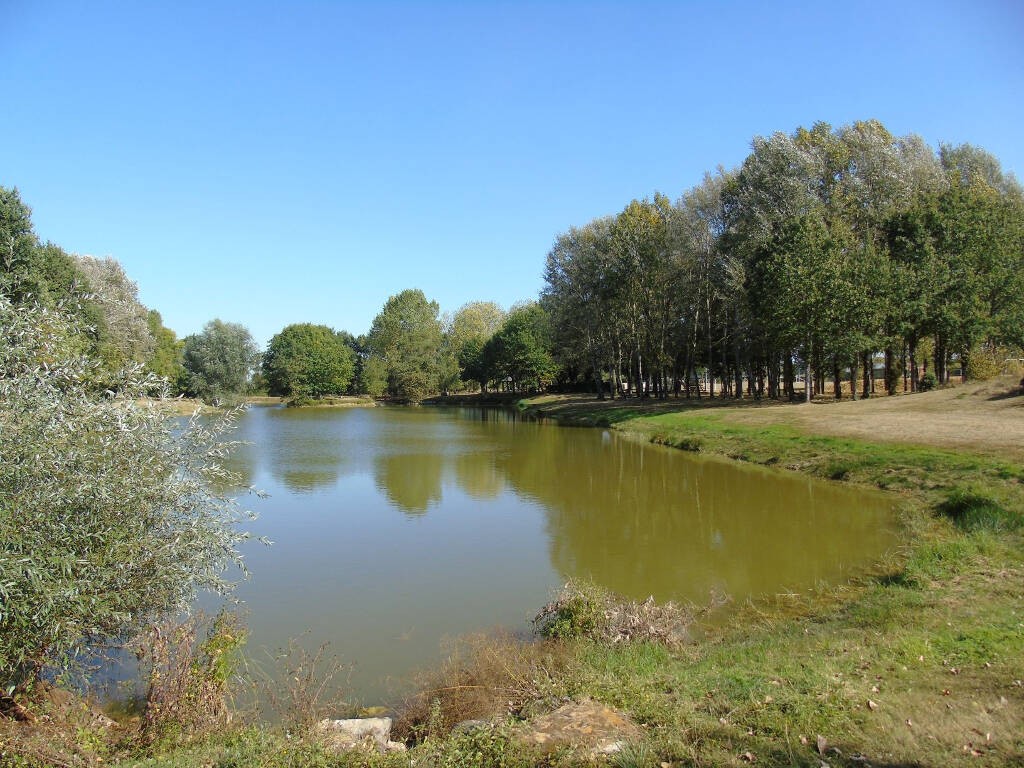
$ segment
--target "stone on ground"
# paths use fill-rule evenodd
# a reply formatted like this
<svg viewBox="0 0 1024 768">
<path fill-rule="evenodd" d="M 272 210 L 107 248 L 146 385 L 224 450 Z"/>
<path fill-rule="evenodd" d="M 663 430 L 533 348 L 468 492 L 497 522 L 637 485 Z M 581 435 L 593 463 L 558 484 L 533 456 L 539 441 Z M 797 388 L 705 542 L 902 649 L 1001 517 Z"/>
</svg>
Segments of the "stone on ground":
<svg viewBox="0 0 1024 768">
<path fill-rule="evenodd" d="M 520 730 L 519 737 L 524 743 L 540 747 L 546 753 L 562 747 L 569 747 L 583 751 L 592 757 L 617 753 L 627 742 L 639 740 L 642 731 L 627 715 L 604 705 L 587 700 L 577 703 L 569 703 L 548 714 L 536 718 Z"/>
</svg>

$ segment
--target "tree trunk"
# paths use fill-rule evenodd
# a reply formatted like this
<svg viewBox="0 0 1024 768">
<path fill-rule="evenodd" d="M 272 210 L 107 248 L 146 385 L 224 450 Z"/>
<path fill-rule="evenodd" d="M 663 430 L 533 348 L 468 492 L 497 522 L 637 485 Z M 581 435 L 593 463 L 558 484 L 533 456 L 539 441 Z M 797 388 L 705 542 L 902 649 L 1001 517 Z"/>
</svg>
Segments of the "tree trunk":
<svg viewBox="0 0 1024 768">
<path fill-rule="evenodd" d="M 636 350 L 636 375 L 635 382 L 637 391 L 636 396 L 641 399 L 644 395 L 644 382 L 645 384 L 642 354 L 639 345 Z"/>
<path fill-rule="evenodd" d="M 907 342 L 908 353 L 910 364 L 910 392 L 916 392 L 919 390 L 919 369 L 916 357 L 917 341 L 916 337 L 911 337 Z"/>
<path fill-rule="evenodd" d="M 599 357 L 597 347 L 592 338 L 588 333 L 588 346 L 590 351 L 592 375 L 596 391 L 597 400 L 605 400 L 603 388 L 603 384 L 599 362 Z"/>
<path fill-rule="evenodd" d="M 734 342 L 735 357 L 734 364 L 734 375 L 735 382 L 734 398 L 741 399 L 743 395 L 743 373 L 738 342 Z"/>
<path fill-rule="evenodd" d="M 795 393 L 794 368 L 792 360 L 792 351 L 788 351 L 783 361 L 783 380 L 784 393 L 787 399 L 791 402 L 795 400 Z"/>
<path fill-rule="evenodd" d="M 946 348 L 945 341 L 941 336 L 936 336 L 935 340 L 934 355 L 934 373 L 937 383 L 941 384 L 945 382 L 946 366 Z"/>
<path fill-rule="evenodd" d="M 895 351 L 890 347 L 885 348 L 885 380 L 886 392 L 888 396 L 893 396 L 896 392 L 898 377 L 898 371 L 896 367 L 896 358 Z"/>
<path fill-rule="evenodd" d="M 850 367 L 851 400 L 855 402 L 857 399 L 857 373 L 858 369 L 857 356 L 853 355 Z"/>
</svg>

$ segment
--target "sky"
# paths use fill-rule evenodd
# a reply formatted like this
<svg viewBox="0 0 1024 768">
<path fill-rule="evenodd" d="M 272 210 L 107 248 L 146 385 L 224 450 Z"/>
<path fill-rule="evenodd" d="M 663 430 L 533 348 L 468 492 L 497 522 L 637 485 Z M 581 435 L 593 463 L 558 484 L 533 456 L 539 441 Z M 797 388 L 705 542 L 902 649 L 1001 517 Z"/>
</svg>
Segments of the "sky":
<svg viewBox="0 0 1024 768">
<path fill-rule="evenodd" d="M 182 338 L 214 318 L 244 324 L 261 346 L 290 322 L 320 323 L 356 334 L 365 333 L 389 296 L 417 287 L 449 313 L 470 301 L 495 301 L 504 307 L 539 295 L 547 253 L 558 234 L 660 191 L 674 200 L 714 168 L 741 165 L 754 137 L 824 121 L 836 126 L 875 117 L 896 135 L 920 134 L 930 145 L 972 143 L 990 151 L 1021 179 L 1024 173 L 1024 4 L 1017 2 L 629 2 L 66 2 L 0 0 L 0 186 L 17 187 L 32 211 L 37 235 L 76 253 L 115 257 L 138 284 L 140 299 Z"/>
</svg>

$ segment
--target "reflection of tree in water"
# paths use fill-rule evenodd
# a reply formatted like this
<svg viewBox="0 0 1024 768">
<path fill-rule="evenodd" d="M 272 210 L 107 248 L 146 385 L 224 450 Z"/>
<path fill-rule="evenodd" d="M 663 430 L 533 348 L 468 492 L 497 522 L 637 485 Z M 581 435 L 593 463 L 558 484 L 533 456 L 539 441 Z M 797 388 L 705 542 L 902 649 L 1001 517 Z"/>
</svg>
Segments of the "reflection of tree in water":
<svg viewBox="0 0 1024 768">
<path fill-rule="evenodd" d="M 263 443 L 264 458 L 273 477 L 294 492 L 306 493 L 334 485 L 340 476 L 344 458 L 344 444 L 342 436 L 334 433 L 329 422 L 292 418 L 277 435 L 277 439 Z"/>
<path fill-rule="evenodd" d="M 484 451 L 478 450 L 460 454 L 454 458 L 454 474 L 459 487 L 470 497 L 480 500 L 496 498 L 506 486 L 503 474 L 497 467 L 493 450 Z"/>
<path fill-rule="evenodd" d="M 377 456 L 374 461 L 375 484 L 384 493 L 390 502 L 407 514 L 421 514 L 426 512 L 431 505 L 442 500 L 442 477 L 444 465 L 444 456 L 438 451 L 433 453 L 406 453 Z"/>
<path fill-rule="evenodd" d="M 611 589 L 638 598 L 653 594 L 660 599 L 674 597 L 704 601 L 711 589 L 724 590 L 737 598 L 849 578 L 849 569 L 861 562 L 864 552 L 877 557 L 888 543 L 887 504 L 797 476 L 765 472 L 721 462 L 705 461 L 621 439 L 601 441 L 585 434 L 565 434 L 563 430 L 545 430 L 532 441 L 515 441 L 505 466 L 510 484 L 520 493 L 536 499 L 547 509 L 552 565 L 565 577 L 592 577 Z"/>
<path fill-rule="evenodd" d="M 231 481 L 223 484 L 218 490 L 227 492 L 234 491 L 242 491 L 252 486 L 255 474 L 256 460 L 256 449 L 254 445 L 244 443 L 234 447 L 230 454 L 221 461 L 222 465 L 231 475 Z"/>
<path fill-rule="evenodd" d="M 285 469 L 273 473 L 275 477 L 286 486 L 289 490 L 300 493 L 308 493 L 324 487 L 331 487 L 337 480 L 340 473 L 327 469 L 319 471 L 304 469 L 297 469 L 291 470 Z"/>
</svg>

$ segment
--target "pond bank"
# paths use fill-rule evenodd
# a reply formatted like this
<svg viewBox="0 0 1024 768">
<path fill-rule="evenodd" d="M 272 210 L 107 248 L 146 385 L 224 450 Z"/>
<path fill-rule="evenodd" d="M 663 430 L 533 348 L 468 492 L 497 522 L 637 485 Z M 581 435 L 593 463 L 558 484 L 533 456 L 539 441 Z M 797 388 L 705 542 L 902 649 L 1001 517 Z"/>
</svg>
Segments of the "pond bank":
<svg viewBox="0 0 1024 768">
<path fill-rule="evenodd" d="M 1024 509 L 1024 468 L 997 450 L 852 438 L 785 419 L 807 407 L 826 413 L 837 405 L 689 408 L 674 412 L 616 401 L 613 405 L 536 397 L 523 403 L 525 410 L 578 423 L 606 419 L 609 426 L 662 444 L 793 470 L 866 488 L 882 488 L 900 499 L 906 532 L 902 553 L 854 583 L 777 594 L 758 604 L 742 605 L 725 625 L 710 628 L 701 642 L 676 648 L 653 642 L 601 642 L 584 638 L 528 643 L 506 636 L 469 637 L 458 642 L 448 666 L 422 681 L 419 714 L 408 720 L 409 754 L 341 757 L 326 755 L 314 740 L 287 736 L 269 726 L 258 726 L 156 753 L 148 765 L 383 765 L 550 766 L 587 764 L 585 758 L 561 751 L 541 758 L 514 740 L 503 728 L 451 729 L 456 721 L 475 719 L 507 723 L 556 713 L 567 701 L 592 701 L 625 713 L 640 728 L 632 736 L 632 765 L 943 765 L 1000 766 L 1018 764 L 1024 759 L 1024 549 L 1019 521 Z M 894 399 L 911 411 L 922 395 Z M 943 405 L 935 405 L 934 419 L 941 422 Z M 783 415 L 764 416 L 774 407 Z"/>
<path fill-rule="evenodd" d="M 655 756 L 672 765 L 812 764 L 1011 765 L 1024 759 L 1024 539 L 1021 534 L 1024 511 L 1024 445 L 1012 440 L 1024 419 L 1024 399 L 999 382 L 924 394 L 856 403 L 797 405 L 599 401 L 558 395 L 522 400 L 520 409 L 564 423 L 610 427 L 664 445 L 797 471 L 855 486 L 885 490 L 900 497 L 906 538 L 902 553 L 872 576 L 850 584 L 798 594 L 780 594 L 765 604 L 745 606 L 725 627 L 712 629 L 704 642 L 678 653 L 654 646 L 610 646 L 588 643 L 577 646 L 567 688 L 623 708 L 646 723 Z M 845 412 L 860 408 L 863 423 L 848 425 Z"/>
</svg>

